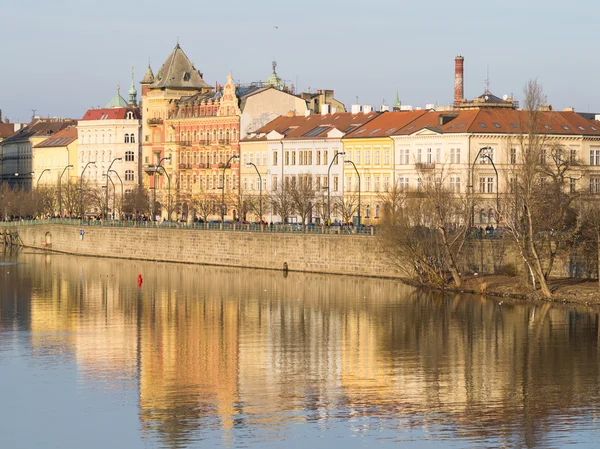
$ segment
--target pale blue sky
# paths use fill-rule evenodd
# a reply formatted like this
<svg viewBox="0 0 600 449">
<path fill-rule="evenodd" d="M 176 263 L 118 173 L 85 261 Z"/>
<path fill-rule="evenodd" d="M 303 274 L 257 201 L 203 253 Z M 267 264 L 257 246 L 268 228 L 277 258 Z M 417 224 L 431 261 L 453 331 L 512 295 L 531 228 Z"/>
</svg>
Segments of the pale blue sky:
<svg viewBox="0 0 600 449">
<path fill-rule="evenodd" d="M 498 96 L 513 93 L 518 100 L 528 79 L 537 77 L 544 87 L 550 103 L 556 108 L 571 106 L 580 111 L 600 112 L 596 74 L 600 73 L 597 24 L 600 11 L 599 0 L 506 0 L 498 2 L 475 0 L 442 1 L 368 0 L 265 0 L 258 2 L 231 0 L 225 2 L 162 0 L 67 0 L 15 2 L 0 0 L 1 38 L 0 107 L 12 121 L 28 121 L 34 108 L 39 115 L 80 118 L 89 107 L 104 106 L 114 94 L 119 82 L 125 95 L 131 82 L 131 65 L 136 67 L 136 83 L 142 78 L 149 58 L 155 73 L 178 41 L 209 83 L 224 82 L 230 70 L 239 82 L 265 80 L 271 72 L 271 60 L 278 60 L 278 74 L 290 83 L 298 82 L 300 89 L 335 89 L 335 96 L 349 106 L 359 96 L 359 103 L 379 106 L 383 99 L 392 104 L 397 90 L 404 105 L 423 106 L 427 103 L 450 104 L 453 98 L 454 57 L 461 53 L 465 58 L 465 94 L 468 99 L 483 93 L 488 65 L 491 83 L 490 90 Z"/>
</svg>

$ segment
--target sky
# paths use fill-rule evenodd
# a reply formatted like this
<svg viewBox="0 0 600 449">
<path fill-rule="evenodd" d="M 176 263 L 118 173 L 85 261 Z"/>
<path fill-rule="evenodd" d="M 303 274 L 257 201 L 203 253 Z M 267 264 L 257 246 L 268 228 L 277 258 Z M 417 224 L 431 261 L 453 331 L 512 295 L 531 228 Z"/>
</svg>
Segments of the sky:
<svg viewBox="0 0 600 449">
<path fill-rule="evenodd" d="M 465 57 L 465 97 L 470 99 L 484 93 L 489 72 L 490 91 L 498 96 L 508 95 L 522 101 L 524 84 L 536 77 L 555 110 L 570 106 L 581 112 L 600 112 L 597 77 L 600 72 L 597 24 L 600 8 L 599 0 L 505 0 L 498 2 L 467 0 L 444 1 L 368 0 L 290 0 L 251 2 L 243 0 L 212 1 L 150 0 L 31 0 L 24 2 L 0 0 L 0 37 L 3 43 L 0 53 L 0 110 L 13 122 L 28 122 L 34 112 L 43 117 L 81 118 L 87 109 L 106 105 L 115 94 L 118 84 L 125 99 L 131 83 L 131 67 L 135 66 L 136 89 L 141 93 L 140 83 L 149 62 L 155 74 L 178 42 L 209 84 L 225 83 L 230 71 L 237 82 L 246 83 L 267 79 L 271 72 L 271 62 L 276 59 L 278 76 L 302 91 L 333 88 L 336 98 L 349 106 L 354 103 L 369 104 L 377 108 L 383 103 L 393 104 L 397 91 L 403 105 L 423 106 L 427 104 L 449 105 L 453 102 L 454 58 L 459 54 Z"/>
</svg>

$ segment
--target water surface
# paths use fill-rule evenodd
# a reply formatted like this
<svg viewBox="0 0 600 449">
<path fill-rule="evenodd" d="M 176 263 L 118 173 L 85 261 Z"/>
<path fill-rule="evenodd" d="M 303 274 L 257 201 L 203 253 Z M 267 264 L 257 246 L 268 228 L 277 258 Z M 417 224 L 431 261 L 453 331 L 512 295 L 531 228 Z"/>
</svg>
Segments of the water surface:
<svg viewBox="0 0 600 449">
<path fill-rule="evenodd" d="M 25 252 L 0 256 L 0 448 L 55 448 L 314 447 L 434 447 L 597 447 L 600 443 L 600 378 L 598 313 L 594 310 L 550 304 L 529 304 L 467 296 L 423 293 L 389 280 L 235 269 L 101 259 Z"/>
</svg>

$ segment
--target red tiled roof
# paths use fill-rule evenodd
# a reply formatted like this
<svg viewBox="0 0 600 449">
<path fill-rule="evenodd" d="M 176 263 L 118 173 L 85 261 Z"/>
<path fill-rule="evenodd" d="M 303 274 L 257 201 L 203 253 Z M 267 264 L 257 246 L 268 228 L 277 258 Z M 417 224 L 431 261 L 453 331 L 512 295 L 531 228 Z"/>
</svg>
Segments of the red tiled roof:
<svg viewBox="0 0 600 449">
<path fill-rule="evenodd" d="M 294 117 L 281 116 L 256 131 L 255 134 L 267 134 L 274 131 L 284 135 L 284 139 L 321 139 L 326 137 L 328 132 L 334 128 L 346 133 L 350 132 L 378 116 L 380 112 L 371 112 L 366 114 L 361 112 L 356 114 L 348 113 L 343 113 L 327 114 L 323 115 L 315 114 L 307 116 L 292 116 Z M 243 140 L 247 141 L 266 140 L 265 136 L 260 137 L 250 137 Z"/>
<path fill-rule="evenodd" d="M 415 110 L 411 111 L 405 111 L 385 112 L 376 117 L 365 124 L 347 134 L 344 138 L 366 138 L 389 137 L 412 122 L 427 114 L 427 110 Z"/>
<path fill-rule="evenodd" d="M 36 145 L 35 148 L 48 147 L 64 147 L 70 144 L 78 138 L 77 130 L 77 126 L 70 126 L 60 131 Z"/>
<path fill-rule="evenodd" d="M 125 119 L 128 111 L 133 111 L 136 119 L 141 119 L 139 108 L 101 108 L 97 109 L 91 109 L 86 112 L 84 116 L 81 120 L 106 120 Z"/>
<path fill-rule="evenodd" d="M 0 123 L 0 138 L 6 138 L 14 134 L 15 133 L 14 124 L 10 123 Z"/>
</svg>

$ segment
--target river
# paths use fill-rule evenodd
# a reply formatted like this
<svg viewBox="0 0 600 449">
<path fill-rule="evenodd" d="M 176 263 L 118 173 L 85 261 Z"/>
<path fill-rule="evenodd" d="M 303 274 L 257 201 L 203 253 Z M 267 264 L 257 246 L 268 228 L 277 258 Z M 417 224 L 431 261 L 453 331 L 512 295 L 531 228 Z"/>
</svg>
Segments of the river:
<svg viewBox="0 0 600 449">
<path fill-rule="evenodd" d="M 0 448 L 193 448 L 200 447 L 321 448 L 406 447 L 411 448 L 562 447 L 588 448 L 600 446 L 600 335 L 598 311 L 575 306 L 527 303 L 463 295 L 423 293 L 392 280 L 294 273 L 91 258 L 25 251 L 0 254 Z"/>
</svg>

